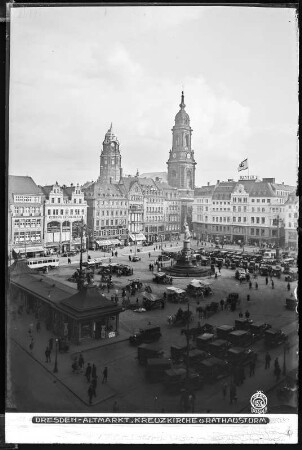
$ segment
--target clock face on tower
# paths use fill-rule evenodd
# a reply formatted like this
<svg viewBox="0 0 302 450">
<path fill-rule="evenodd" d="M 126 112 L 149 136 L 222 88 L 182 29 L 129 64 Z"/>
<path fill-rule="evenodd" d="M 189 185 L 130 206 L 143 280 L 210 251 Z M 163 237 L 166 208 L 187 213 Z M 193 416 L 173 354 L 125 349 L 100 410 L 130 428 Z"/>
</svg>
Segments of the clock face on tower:
<svg viewBox="0 0 302 450">
<path fill-rule="evenodd" d="M 113 142 L 111 142 L 111 148 L 114 149 L 115 147 L 115 143 Z"/>
</svg>

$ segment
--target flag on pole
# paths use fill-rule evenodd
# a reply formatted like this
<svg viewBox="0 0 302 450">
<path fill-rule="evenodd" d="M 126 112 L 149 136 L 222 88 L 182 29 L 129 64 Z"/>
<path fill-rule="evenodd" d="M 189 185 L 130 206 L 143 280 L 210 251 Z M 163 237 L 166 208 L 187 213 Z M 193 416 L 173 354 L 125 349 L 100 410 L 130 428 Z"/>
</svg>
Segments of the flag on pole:
<svg viewBox="0 0 302 450">
<path fill-rule="evenodd" d="M 243 160 L 241 163 L 240 163 L 238 167 L 238 171 L 240 171 L 248 169 L 248 159 Z"/>
</svg>

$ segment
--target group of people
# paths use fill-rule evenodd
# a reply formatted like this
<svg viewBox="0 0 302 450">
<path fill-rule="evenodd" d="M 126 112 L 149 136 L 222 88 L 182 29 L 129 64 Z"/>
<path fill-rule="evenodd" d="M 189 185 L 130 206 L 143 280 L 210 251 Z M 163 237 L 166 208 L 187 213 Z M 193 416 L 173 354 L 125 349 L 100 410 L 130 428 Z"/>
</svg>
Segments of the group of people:
<svg viewBox="0 0 302 450">
<path fill-rule="evenodd" d="M 89 384 L 88 390 L 88 394 L 89 404 L 92 404 L 93 397 L 96 397 L 97 379 L 98 381 L 97 369 L 96 365 L 88 362 L 85 369 L 85 362 L 82 353 L 77 357 L 76 356 L 72 364 L 72 372 L 75 373 L 83 372 L 86 379 Z M 102 376 L 103 374 L 102 384 L 107 383 L 108 375 L 108 367 L 106 366 L 103 371 Z"/>
</svg>

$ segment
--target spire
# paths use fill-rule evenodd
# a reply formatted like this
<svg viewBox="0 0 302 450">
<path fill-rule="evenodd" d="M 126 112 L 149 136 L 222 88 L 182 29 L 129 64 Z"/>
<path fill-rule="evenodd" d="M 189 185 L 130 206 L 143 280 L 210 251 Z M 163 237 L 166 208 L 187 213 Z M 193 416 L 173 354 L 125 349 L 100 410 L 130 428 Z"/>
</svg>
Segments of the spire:
<svg viewBox="0 0 302 450">
<path fill-rule="evenodd" d="M 181 109 L 184 109 L 186 105 L 185 106 L 184 99 L 184 93 L 182 90 L 181 100 L 181 104 L 179 105 Z"/>
<path fill-rule="evenodd" d="M 109 132 L 112 132 L 112 121 L 109 129 Z"/>
</svg>

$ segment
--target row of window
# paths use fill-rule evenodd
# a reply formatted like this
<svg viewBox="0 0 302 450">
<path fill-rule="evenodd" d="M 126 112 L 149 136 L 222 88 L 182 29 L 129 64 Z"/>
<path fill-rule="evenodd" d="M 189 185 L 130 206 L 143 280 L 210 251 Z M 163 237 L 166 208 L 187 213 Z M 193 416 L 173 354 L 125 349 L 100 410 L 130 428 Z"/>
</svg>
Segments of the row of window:
<svg viewBox="0 0 302 450">
<path fill-rule="evenodd" d="M 14 202 L 25 203 L 41 203 L 41 196 L 37 196 L 21 195 L 14 195 Z"/>
<path fill-rule="evenodd" d="M 160 221 L 162 222 L 164 220 L 163 217 L 164 216 L 147 216 L 146 219 L 147 222 Z"/>
<path fill-rule="evenodd" d="M 31 214 L 40 215 L 41 213 L 41 207 L 16 207 L 15 205 L 14 209 L 14 213 L 17 215 L 27 214 Z"/>
<path fill-rule="evenodd" d="M 61 204 L 59 203 L 64 203 L 64 199 L 61 197 L 50 197 L 50 201 L 52 204 L 56 203 Z M 84 196 L 82 197 L 84 198 L 74 198 L 73 201 L 74 204 L 79 203 L 79 204 L 84 203 L 85 203 Z"/>
<path fill-rule="evenodd" d="M 96 216 L 99 217 L 100 215 L 103 216 L 115 216 L 113 215 L 120 216 L 126 216 L 127 214 L 127 210 L 101 210 L 96 212 Z M 100 213 L 101 211 L 101 215 Z M 115 215 L 114 213 L 115 211 Z"/>
<path fill-rule="evenodd" d="M 82 210 L 78 209 L 65 209 L 67 210 L 61 209 L 48 209 L 47 211 L 47 215 L 50 216 L 66 215 L 70 216 L 77 215 L 83 215 L 85 214 L 85 210 L 83 208 Z"/>
<path fill-rule="evenodd" d="M 94 236 L 97 237 L 97 236 L 104 237 L 108 236 L 113 237 L 118 235 L 122 235 L 126 234 L 126 229 L 124 228 L 120 228 L 122 229 L 111 229 L 101 230 L 97 230 L 94 232 Z"/>
<path fill-rule="evenodd" d="M 97 200 L 96 205 L 99 209 L 100 207 L 105 205 L 110 206 L 117 206 L 115 207 L 122 206 L 120 207 L 125 206 L 127 207 L 127 202 L 125 201 L 114 201 L 106 200 L 108 201 L 103 200 L 105 201 L 98 201 Z"/>
<path fill-rule="evenodd" d="M 30 242 L 34 242 L 41 241 L 41 232 L 39 231 L 28 231 L 24 232 L 15 232 L 14 235 L 14 244 L 26 241 Z"/>
<path fill-rule="evenodd" d="M 41 225 L 41 219 L 15 219 L 14 224 L 14 226 L 19 228 L 28 227 L 40 227 Z"/>
<path fill-rule="evenodd" d="M 163 207 L 147 207 L 147 212 L 163 213 Z"/>
<path fill-rule="evenodd" d="M 112 225 L 110 226 L 117 225 L 115 226 L 121 225 L 125 225 L 126 221 L 123 219 L 114 219 L 116 220 L 110 219 L 112 220 L 107 219 L 105 220 L 96 220 L 96 227 L 103 226 L 107 226 Z"/>
</svg>

